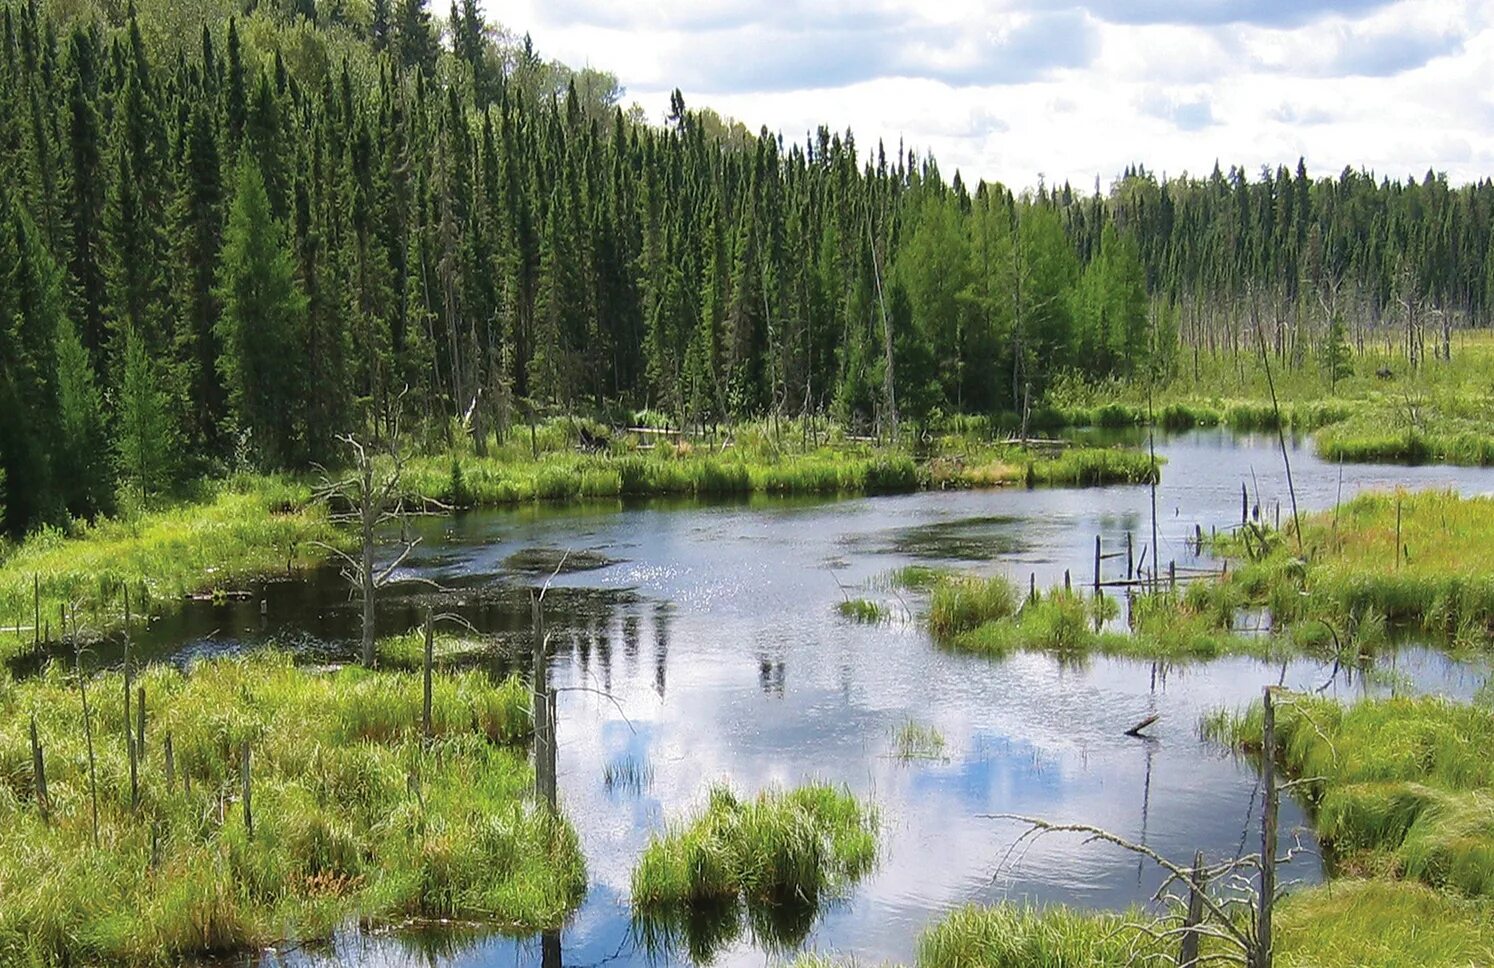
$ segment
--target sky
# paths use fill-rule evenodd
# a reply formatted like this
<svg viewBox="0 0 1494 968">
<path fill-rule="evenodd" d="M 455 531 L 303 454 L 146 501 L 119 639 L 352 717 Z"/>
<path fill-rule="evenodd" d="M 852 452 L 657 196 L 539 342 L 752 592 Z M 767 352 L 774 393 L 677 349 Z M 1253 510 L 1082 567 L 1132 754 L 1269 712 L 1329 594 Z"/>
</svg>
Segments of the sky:
<svg viewBox="0 0 1494 968">
<path fill-rule="evenodd" d="M 947 179 L 958 169 L 968 181 L 999 180 L 1016 189 L 1067 181 L 1081 189 L 1108 184 L 1134 161 L 1162 175 L 1207 175 L 1217 161 L 1251 170 L 1305 158 L 1311 175 L 1335 175 L 1347 165 L 1401 178 L 1434 169 L 1461 183 L 1494 174 L 1494 0 L 797 0 L 487 0 L 487 14 L 517 34 L 530 33 L 543 56 L 611 71 L 652 120 L 662 120 L 676 86 L 691 108 L 705 107 L 800 143 L 820 125 L 853 130 L 863 152 L 878 142 L 933 153 Z"/>
</svg>

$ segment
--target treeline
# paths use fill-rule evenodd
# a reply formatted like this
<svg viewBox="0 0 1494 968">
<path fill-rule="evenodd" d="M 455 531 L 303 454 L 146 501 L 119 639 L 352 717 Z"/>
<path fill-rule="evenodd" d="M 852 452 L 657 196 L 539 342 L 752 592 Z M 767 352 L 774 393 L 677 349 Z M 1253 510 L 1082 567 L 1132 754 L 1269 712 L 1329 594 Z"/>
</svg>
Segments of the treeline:
<svg viewBox="0 0 1494 968">
<path fill-rule="evenodd" d="M 239 466 L 298 467 L 335 458 L 334 434 L 356 426 L 386 426 L 397 408 L 425 416 L 431 433 L 471 432 L 478 446 L 516 421 L 551 412 L 655 410 L 681 422 L 781 413 L 830 412 L 851 427 L 891 427 L 942 412 L 1022 411 L 1060 374 L 1122 378 L 1174 365 L 1179 337 L 1239 340 L 1241 318 L 1266 319 L 1277 352 L 1300 355 L 1349 312 L 1367 319 L 1439 309 L 1484 313 L 1491 186 L 1380 183 L 1360 174 L 1320 183 L 1281 174 L 1253 182 L 1240 173 L 1164 183 L 1132 170 L 1104 197 L 944 180 L 935 162 L 879 147 L 863 157 L 852 136 L 822 129 L 802 145 L 744 131 L 675 97 L 668 120 L 655 126 L 621 106 L 614 78 L 542 61 L 530 45 L 483 21 L 475 0 L 457 0 L 441 23 L 422 0 L 141 1 L 12 0 L 4 5 L 0 60 L 0 455 L 7 530 L 108 509 L 120 493 L 151 494 L 182 478 Z"/>
</svg>

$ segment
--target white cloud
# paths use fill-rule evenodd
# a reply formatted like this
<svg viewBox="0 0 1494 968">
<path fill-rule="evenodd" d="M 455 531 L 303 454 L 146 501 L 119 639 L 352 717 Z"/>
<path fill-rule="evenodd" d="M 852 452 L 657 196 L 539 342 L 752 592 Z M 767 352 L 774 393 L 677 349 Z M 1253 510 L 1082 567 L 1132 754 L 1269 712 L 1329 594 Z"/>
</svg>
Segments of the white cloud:
<svg viewBox="0 0 1494 968">
<path fill-rule="evenodd" d="M 1166 173 L 1206 173 L 1215 165 L 1292 165 L 1301 154 L 1315 175 L 1363 165 L 1393 177 L 1444 169 L 1456 181 L 1484 177 L 1494 165 L 1494 99 L 1485 91 L 1494 67 L 1494 17 L 1482 0 L 953 0 L 932 5 L 909 0 L 789 0 L 785 3 L 598 0 L 514 0 L 488 12 L 516 31 L 530 31 L 544 55 L 612 70 L 652 117 L 663 117 L 671 88 L 682 87 L 687 101 L 799 140 L 822 124 L 839 131 L 851 128 L 864 152 L 883 142 L 935 153 L 945 174 L 1000 180 L 1016 187 L 1066 181 L 1088 190 L 1097 176 L 1107 182 L 1133 161 Z"/>
</svg>

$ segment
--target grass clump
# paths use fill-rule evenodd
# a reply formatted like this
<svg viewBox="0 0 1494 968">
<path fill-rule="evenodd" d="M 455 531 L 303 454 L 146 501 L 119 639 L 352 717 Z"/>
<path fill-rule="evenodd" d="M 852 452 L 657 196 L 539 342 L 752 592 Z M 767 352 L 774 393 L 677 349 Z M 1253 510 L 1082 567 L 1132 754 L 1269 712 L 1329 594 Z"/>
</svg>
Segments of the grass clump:
<svg viewBox="0 0 1494 968">
<path fill-rule="evenodd" d="M 891 756 L 904 764 L 916 760 L 941 760 L 945 758 L 946 741 L 943 735 L 934 727 L 926 724 L 908 721 L 893 730 Z"/>
<path fill-rule="evenodd" d="M 190 593 L 230 589 L 248 579 L 313 565 L 324 557 L 316 542 L 336 543 L 338 537 L 323 507 L 311 503 L 309 489 L 288 479 L 241 477 L 220 484 L 202 501 L 137 512 L 119 518 L 75 523 L 69 532 L 45 528 L 8 552 L 0 548 L 0 624 L 24 627 L 14 635 L 0 633 L 0 659 L 12 656 L 31 646 L 35 591 L 40 593 L 39 611 L 42 622 L 58 623 L 59 607 L 76 608 L 79 624 L 99 634 L 123 624 L 124 589 L 128 589 L 134 617 L 171 608 Z"/>
<path fill-rule="evenodd" d="M 947 641 L 962 633 L 972 630 L 984 624 L 1011 617 L 1018 610 L 1017 592 L 1006 578 L 951 577 L 934 585 L 928 620 L 930 630 L 936 639 Z"/>
<path fill-rule="evenodd" d="M 890 613 L 884 604 L 864 598 L 847 598 L 838 603 L 837 609 L 842 616 L 859 623 L 874 624 L 879 623 L 887 619 Z"/>
<path fill-rule="evenodd" d="M 581 898 L 584 866 L 572 828 L 529 802 L 532 779 L 522 744 L 530 734 L 528 690 L 515 679 L 496 684 L 477 674 L 439 675 L 433 683 L 433 739 L 422 737 L 420 677 L 349 669 L 326 675 L 297 669 L 285 655 L 259 654 L 251 658 L 202 662 L 187 673 L 160 667 L 140 674 L 148 711 L 138 807 L 131 804 L 121 677 L 105 674 L 88 682 L 99 803 L 98 846 L 94 843 L 88 762 L 77 682 L 54 665 L 32 681 L 0 684 L 0 928 L 0 962 L 48 965 L 89 963 L 166 964 L 278 942 L 322 938 L 351 916 L 378 922 L 457 917 L 528 929 L 556 927 Z M 44 819 L 33 792 L 29 728 L 33 714 L 46 755 L 50 816 Z M 252 750 L 253 835 L 243 820 L 238 756 L 246 743 Z M 172 739 L 174 777 L 167 783 L 165 737 Z"/>
<path fill-rule="evenodd" d="M 381 668 L 408 671 L 424 669 L 425 637 L 423 628 L 417 627 L 401 634 L 380 639 L 376 642 L 376 659 Z M 432 644 L 432 659 L 434 667 L 447 669 L 472 664 L 491 653 L 494 644 L 475 637 L 458 635 L 447 632 L 434 632 Z"/>
<path fill-rule="evenodd" d="M 1127 915 L 1086 913 L 1059 907 L 1042 909 L 1009 905 L 986 907 L 968 906 L 955 911 L 925 931 L 918 941 L 916 968 L 1128 968 L 1163 955 L 1162 946 L 1136 930 L 1127 928 Z"/>
<path fill-rule="evenodd" d="M 711 789 L 705 810 L 685 824 L 677 825 L 650 841 L 632 875 L 632 901 L 639 910 L 737 901 L 772 904 L 789 898 L 812 902 L 840 890 L 868 872 L 874 860 L 876 847 L 874 811 L 858 802 L 848 791 L 817 783 L 787 791 L 768 791 L 751 800 L 743 800 L 724 786 Z"/>
</svg>

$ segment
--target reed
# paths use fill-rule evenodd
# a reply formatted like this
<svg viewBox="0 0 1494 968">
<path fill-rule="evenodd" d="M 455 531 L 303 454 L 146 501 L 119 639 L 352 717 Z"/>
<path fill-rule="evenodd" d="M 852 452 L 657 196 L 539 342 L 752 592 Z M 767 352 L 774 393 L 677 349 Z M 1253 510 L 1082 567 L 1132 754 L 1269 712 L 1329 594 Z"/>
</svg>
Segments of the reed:
<svg viewBox="0 0 1494 968">
<path fill-rule="evenodd" d="M 931 725 L 915 722 L 910 720 L 902 724 L 893 731 L 891 743 L 891 756 L 900 762 L 907 763 L 917 760 L 944 760 L 946 741 L 943 735 Z"/>
</svg>

